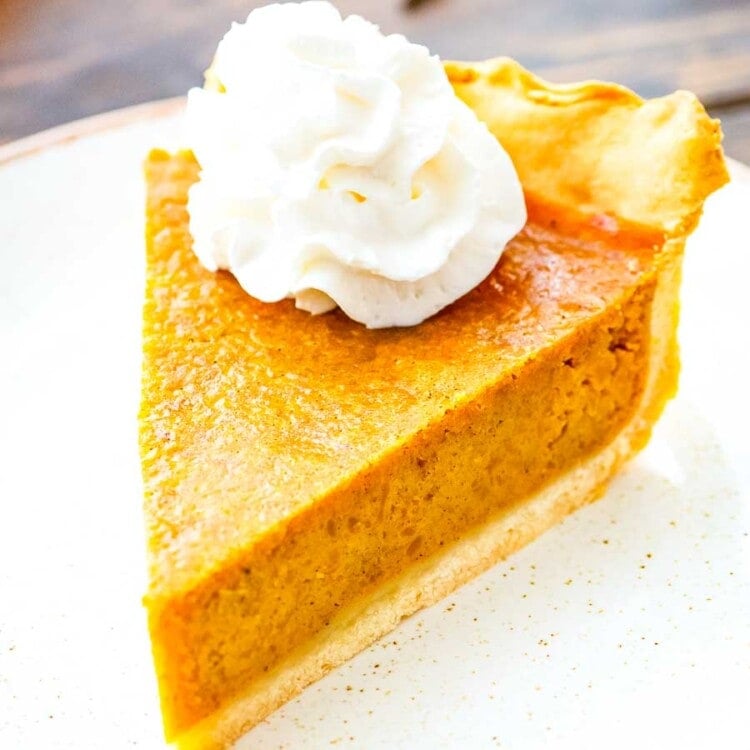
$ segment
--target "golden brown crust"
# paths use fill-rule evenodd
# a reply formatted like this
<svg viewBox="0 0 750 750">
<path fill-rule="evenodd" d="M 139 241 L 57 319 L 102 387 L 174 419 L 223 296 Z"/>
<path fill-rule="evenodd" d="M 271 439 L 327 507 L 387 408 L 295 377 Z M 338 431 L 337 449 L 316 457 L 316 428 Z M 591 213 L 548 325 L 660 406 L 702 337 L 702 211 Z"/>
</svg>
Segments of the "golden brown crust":
<svg viewBox="0 0 750 750">
<path fill-rule="evenodd" d="M 488 126 L 512 156 L 525 190 L 548 202 L 572 206 L 580 210 L 613 215 L 662 230 L 670 237 L 684 236 L 695 228 L 705 197 L 729 180 L 721 147 L 722 137 L 719 122 L 710 118 L 694 94 L 681 90 L 666 97 L 645 101 L 624 87 L 595 81 L 558 85 L 541 80 L 507 57 L 479 63 L 447 62 L 445 68 L 456 92 Z"/>
</svg>

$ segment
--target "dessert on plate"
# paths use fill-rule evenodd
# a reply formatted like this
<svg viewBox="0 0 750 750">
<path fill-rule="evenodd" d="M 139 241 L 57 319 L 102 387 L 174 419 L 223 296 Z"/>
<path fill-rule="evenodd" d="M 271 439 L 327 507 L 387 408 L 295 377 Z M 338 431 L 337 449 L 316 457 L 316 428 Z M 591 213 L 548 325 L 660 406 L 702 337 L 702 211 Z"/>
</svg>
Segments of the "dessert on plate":
<svg viewBox="0 0 750 750">
<path fill-rule="evenodd" d="M 222 41 L 202 92 L 190 92 L 187 151 L 152 151 L 147 160 L 147 277 L 140 433 L 151 582 L 145 599 L 167 738 L 181 748 L 224 748 L 300 690 L 395 627 L 401 619 L 433 603 L 601 494 L 612 474 L 647 442 L 654 423 L 676 388 L 678 296 L 683 243 L 698 221 L 705 198 L 727 180 L 717 124 L 686 91 L 646 102 L 619 86 L 595 82 L 558 86 L 540 80 L 509 59 L 439 65 L 424 49 L 379 32 L 361 19 L 344 21 L 325 3 L 257 10 Z M 252 55 L 272 61 L 258 71 Z"/>
</svg>

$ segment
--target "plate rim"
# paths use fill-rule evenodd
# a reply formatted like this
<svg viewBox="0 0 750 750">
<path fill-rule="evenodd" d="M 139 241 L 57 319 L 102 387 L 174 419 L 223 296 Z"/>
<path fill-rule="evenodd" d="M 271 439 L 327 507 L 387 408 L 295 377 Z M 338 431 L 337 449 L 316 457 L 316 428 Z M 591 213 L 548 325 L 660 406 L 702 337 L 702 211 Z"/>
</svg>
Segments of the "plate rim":
<svg viewBox="0 0 750 750">
<path fill-rule="evenodd" d="M 138 122 L 161 119 L 176 114 L 185 104 L 187 96 L 178 96 L 131 105 L 70 121 L 0 145 L 0 168 L 11 162 L 33 156 L 48 149 L 107 131 L 115 130 Z"/>
</svg>

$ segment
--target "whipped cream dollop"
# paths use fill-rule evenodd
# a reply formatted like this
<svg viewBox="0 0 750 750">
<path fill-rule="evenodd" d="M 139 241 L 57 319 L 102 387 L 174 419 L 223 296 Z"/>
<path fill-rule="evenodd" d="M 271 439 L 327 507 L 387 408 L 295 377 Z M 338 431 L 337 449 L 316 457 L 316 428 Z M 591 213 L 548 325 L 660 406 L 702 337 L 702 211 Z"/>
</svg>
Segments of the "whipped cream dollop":
<svg viewBox="0 0 750 750">
<path fill-rule="evenodd" d="M 479 284 L 494 268 L 506 243 L 525 225 L 526 211 L 521 187 L 510 157 L 469 108 L 456 97 L 438 58 L 399 35 L 383 36 L 378 27 L 355 15 L 344 19 L 327 1 L 271 5 L 252 11 L 244 24 L 235 24 L 219 44 L 205 87 L 189 91 L 185 134 L 200 166 L 200 179 L 190 188 L 188 206 L 195 253 L 208 270 L 228 269 L 251 296 L 268 303 L 294 297 L 297 307 L 320 314 L 338 306 L 350 317 L 372 328 L 417 325 Z"/>
</svg>

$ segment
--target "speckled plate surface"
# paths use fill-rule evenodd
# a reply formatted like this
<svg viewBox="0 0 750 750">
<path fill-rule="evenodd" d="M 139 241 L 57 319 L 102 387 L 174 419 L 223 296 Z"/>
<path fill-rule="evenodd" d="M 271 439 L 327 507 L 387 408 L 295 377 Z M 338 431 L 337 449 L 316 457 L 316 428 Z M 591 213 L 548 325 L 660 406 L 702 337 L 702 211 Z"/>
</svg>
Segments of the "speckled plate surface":
<svg viewBox="0 0 750 750">
<path fill-rule="evenodd" d="M 750 424 L 748 315 L 750 169 L 733 163 L 733 182 L 710 200 L 701 227 L 691 240 L 685 270 L 681 335 L 684 362 L 680 395 L 670 404 L 647 450 L 629 465 L 600 502 L 585 509 L 444 602 L 409 619 L 397 631 L 314 685 L 239 742 L 236 748 L 356 748 L 739 747 L 746 743 L 750 708 Z M 142 193 L 140 163 L 149 146 L 175 142 L 180 103 L 166 102 L 95 118 L 0 148 L 0 747 L 12 749 L 163 748 L 141 598 L 145 583 L 135 416 L 139 394 L 140 314 L 142 275 Z"/>
</svg>

